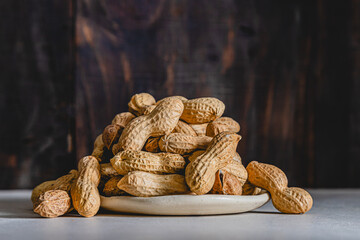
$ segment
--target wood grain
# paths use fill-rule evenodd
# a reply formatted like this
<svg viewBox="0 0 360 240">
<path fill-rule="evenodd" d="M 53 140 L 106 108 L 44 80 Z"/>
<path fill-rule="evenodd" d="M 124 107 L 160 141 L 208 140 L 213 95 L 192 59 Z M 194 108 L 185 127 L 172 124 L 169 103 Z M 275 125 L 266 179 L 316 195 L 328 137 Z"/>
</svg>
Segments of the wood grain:
<svg viewBox="0 0 360 240">
<path fill-rule="evenodd" d="M 0 111 L 6 115 L 1 117 L 0 148 L 1 167 L 0 187 L 28 187 L 46 179 L 55 179 L 75 165 L 76 160 L 91 152 L 94 139 L 111 121 L 115 114 L 126 111 L 129 99 L 134 93 L 149 92 L 157 99 L 170 95 L 182 95 L 188 98 L 211 96 L 221 99 L 226 105 L 225 116 L 231 117 L 240 123 L 242 137 L 238 149 L 245 165 L 252 160 L 274 164 L 286 172 L 291 185 L 307 187 L 360 187 L 360 161 L 360 56 L 360 3 L 356 0 L 333 1 L 229 0 L 198 1 L 154 0 L 118 1 L 106 0 L 26 1 L 14 0 L 0 3 L 0 31 L 2 35 L 0 47 L 0 78 Z"/>
</svg>

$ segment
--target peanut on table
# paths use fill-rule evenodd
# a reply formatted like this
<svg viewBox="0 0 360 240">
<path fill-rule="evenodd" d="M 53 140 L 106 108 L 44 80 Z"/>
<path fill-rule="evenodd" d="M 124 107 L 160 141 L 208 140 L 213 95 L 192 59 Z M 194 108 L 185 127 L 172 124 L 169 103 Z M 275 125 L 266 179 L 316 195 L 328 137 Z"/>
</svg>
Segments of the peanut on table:
<svg viewBox="0 0 360 240">
<path fill-rule="evenodd" d="M 78 164 L 78 170 L 72 170 L 67 174 L 55 180 L 45 182 L 34 188 L 31 198 L 36 213 L 43 217 L 57 217 L 65 214 L 75 209 L 81 216 L 90 217 L 96 215 L 100 207 L 101 200 L 100 195 L 109 196 L 120 196 L 129 195 L 137 197 L 147 197 L 178 194 L 188 194 L 199 195 L 204 194 L 255 195 L 268 191 L 271 195 L 274 206 L 283 213 L 304 213 L 310 210 L 312 206 L 312 199 L 309 193 L 300 188 L 288 187 L 286 175 L 278 168 L 274 166 L 253 161 L 245 168 L 236 149 L 241 136 L 237 134 L 240 130 L 240 125 L 232 118 L 222 116 L 226 105 L 218 99 L 211 97 L 188 99 L 181 96 L 172 96 L 157 101 L 150 93 L 141 93 L 133 95 L 128 105 L 130 111 L 117 114 L 112 121 L 95 140 L 93 150 L 90 156 L 83 157 Z"/>
</svg>

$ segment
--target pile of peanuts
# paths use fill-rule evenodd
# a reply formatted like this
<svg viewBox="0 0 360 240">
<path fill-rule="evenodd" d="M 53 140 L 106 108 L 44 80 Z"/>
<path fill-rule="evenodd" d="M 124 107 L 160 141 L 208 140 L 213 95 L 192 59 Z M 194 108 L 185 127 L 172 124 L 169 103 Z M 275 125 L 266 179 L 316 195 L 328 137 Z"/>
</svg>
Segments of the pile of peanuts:
<svg viewBox="0 0 360 240">
<path fill-rule="evenodd" d="M 172 96 L 157 101 L 149 93 L 141 93 L 133 96 L 128 104 L 129 112 L 117 114 L 112 121 L 96 139 L 92 154 L 81 159 L 78 164 L 78 170 L 72 170 L 66 175 L 52 181 L 45 182 L 34 188 L 31 198 L 35 212 L 44 217 L 55 217 L 63 215 L 75 209 L 79 214 L 85 217 L 92 217 L 99 211 L 101 200 L 100 195 L 107 196 L 126 196 L 147 197 L 180 194 L 191 194 L 195 195 L 210 194 L 245 195 L 256 195 L 267 190 L 270 194 L 275 208 L 284 213 L 304 213 L 311 209 L 313 200 L 309 193 L 300 188 L 289 188 L 286 175 L 278 168 L 272 165 L 251 161 L 245 169 L 240 156 L 236 151 L 241 136 L 237 134 L 240 130 L 240 125 L 230 117 L 222 117 L 225 109 L 224 103 L 218 99 L 210 97 L 198 98 L 189 100 L 180 96 Z"/>
</svg>

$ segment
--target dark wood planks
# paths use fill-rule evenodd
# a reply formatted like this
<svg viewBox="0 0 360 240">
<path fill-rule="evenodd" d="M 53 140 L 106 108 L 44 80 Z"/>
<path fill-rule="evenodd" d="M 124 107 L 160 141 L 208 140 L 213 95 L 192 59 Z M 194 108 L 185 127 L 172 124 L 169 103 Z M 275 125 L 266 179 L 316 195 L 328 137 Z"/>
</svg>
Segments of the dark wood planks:
<svg viewBox="0 0 360 240">
<path fill-rule="evenodd" d="M 78 0 L 77 33 L 79 58 L 77 72 L 77 134 L 78 158 L 91 151 L 93 140 L 111 120 L 116 113 L 126 111 L 128 101 L 132 94 L 145 91 L 151 93 L 158 99 L 168 95 L 183 95 L 189 98 L 214 95 L 224 101 L 227 107 L 225 114 L 241 122 L 243 139 L 239 146 L 239 151 L 244 158 L 244 163 L 255 160 L 271 163 L 281 167 L 288 175 L 290 184 L 320 187 L 360 186 L 360 181 L 356 179 L 352 166 L 359 155 L 358 148 L 359 124 L 355 123 L 360 111 L 358 107 L 358 87 L 359 49 L 357 28 L 359 12 L 355 9 L 359 4 L 355 1 L 346 1 L 340 4 L 316 1 L 164 1 L 89 1 Z"/>
<path fill-rule="evenodd" d="M 290 185 L 317 187 L 360 187 L 358 173 L 360 169 L 360 74 L 360 6 L 358 0 L 335 1 L 287 1 L 275 0 L 235 1 L 231 0 L 197 1 L 154 0 L 120 1 L 103 0 L 29 1 L 14 0 L 0 2 L 0 127 L 0 188 L 20 188 L 31 187 L 40 182 L 58 177 L 77 165 L 75 160 L 91 152 L 94 139 L 111 120 L 116 113 L 126 111 L 129 99 L 134 93 L 149 92 L 158 99 L 170 95 L 183 95 L 187 97 L 215 96 L 224 101 L 227 107 L 225 114 L 240 122 L 242 139 L 238 149 L 245 163 L 254 160 L 275 164 L 287 173 Z"/>
<path fill-rule="evenodd" d="M 1 98 L 0 105 L 1 116 L 0 121 L 0 188 L 30 188 L 39 183 L 60 176 L 75 167 L 74 148 L 72 142 L 74 138 L 74 113 L 73 109 L 74 97 L 74 56 L 73 1 L 35 1 L 0 1 L 0 37 L 1 41 L 0 50 L 0 94 Z"/>
</svg>

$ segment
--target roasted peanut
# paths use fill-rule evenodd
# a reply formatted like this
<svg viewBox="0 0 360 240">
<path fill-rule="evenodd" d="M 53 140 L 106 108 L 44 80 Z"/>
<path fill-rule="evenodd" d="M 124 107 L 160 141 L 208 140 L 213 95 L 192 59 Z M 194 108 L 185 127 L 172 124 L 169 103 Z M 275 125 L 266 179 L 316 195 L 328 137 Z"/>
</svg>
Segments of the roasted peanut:
<svg viewBox="0 0 360 240">
<path fill-rule="evenodd" d="M 224 103 L 216 98 L 207 97 L 205 98 L 198 98 L 186 101 L 184 104 L 184 110 L 182 116 L 181 114 L 181 119 L 188 123 L 192 124 L 196 124 L 207 123 L 216 119 L 220 117 L 223 113 L 225 109 Z"/>
<path fill-rule="evenodd" d="M 255 186 L 248 181 L 246 181 L 242 188 L 242 195 L 257 195 L 263 192 L 267 192 L 266 191 L 260 188 Z"/>
<path fill-rule="evenodd" d="M 139 93 L 141 94 L 136 94 L 133 96 L 128 104 L 129 108 L 129 111 L 137 116 L 139 116 L 143 114 L 147 106 L 154 105 L 156 104 L 156 102 L 155 98 L 151 95 L 147 93 Z"/>
<path fill-rule="evenodd" d="M 167 134 L 171 133 L 177 124 L 180 117 L 183 111 L 183 104 L 180 99 L 172 98 L 163 101 L 157 105 L 157 106 L 150 114 L 141 116 L 134 119 L 127 125 L 123 131 L 117 144 L 114 144 L 112 151 L 113 150 L 114 155 L 122 150 L 141 150 L 149 137 L 156 137 Z"/>
<path fill-rule="evenodd" d="M 93 151 L 91 155 L 97 158 L 99 160 L 97 161 L 102 161 L 102 157 L 103 159 L 105 145 L 102 138 L 102 134 L 101 134 L 99 135 L 98 135 L 94 143 L 94 147 Z"/>
<path fill-rule="evenodd" d="M 197 194 L 204 194 L 210 191 L 214 184 L 215 178 L 215 173 L 221 168 L 225 167 L 233 158 L 236 152 L 236 148 L 239 140 L 240 140 L 240 136 L 236 134 L 227 132 L 223 132 L 214 137 L 211 143 L 204 153 L 188 164 L 185 171 L 185 175 L 186 181 L 191 191 Z"/>
<path fill-rule="evenodd" d="M 213 187 L 211 193 L 221 194 L 234 195 L 242 195 L 242 187 L 246 181 L 248 176 L 247 172 L 245 168 L 242 164 L 240 155 L 237 152 L 232 159 L 229 164 L 219 170 L 216 174 L 215 182 Z"/>
<path fill-rule="evenodd" d="M 145 147 L 145 150 L 149 152 L 156 153 L 160 152 L 159 144 L 160 138 L 161 137 L 150 137 L 145 144 L 144 149 Z"/>
<path fill-rule="evenodd" d="M 156 103 L 157 106 L 160 102 L 170 99 L 178 99 L 182 101 L 184 104 L 187 100 L 188 102 L 188 99 L 182 96 L 172 96 L 164 98 L 160 100 Z"/>
<path fill-rule="evenodd" d="M 189 124 L 191 128 L 195 131 L 197 136 L 204 136 L 206 135 L 206 131 L 208 124 L 209 123 L 204 123 L 200 124 Z"/>
<path fill-rule="evenodd" d="M 108 180 L 105 184 L 103 191 L 104 195 L 109 197 L 110 196 L 120 196 L 127 195 L 125 191 L 121 190 L 117 187 L 118 182 L 120 181 L 123 176 L 118 175 L 118 176 L 113 177 Z"/>
<path fill-rule="evenodd" d="M 274 166 L 269 164 L 259 163 L 257 161 L 253 161 L 248 164 L 247 169 L 249 176 L 249 182 L 258 187 L 265 189 L 270 192 L 273 204 L 275 208 L 284 213 L 304 213 L 310 210 L 312 206 L 313 202 L 311 195 L 303 189 L 294 187 L 288 188 L 288 181 L 286 176 L 282 170 Z"/>
<path fill-rule="evenodd" d="M 105 164 L 100 164 L 100 173 L 102 178 L 103 176 L 109 178 L 111 178 L 120 174 L 112 167 L 111 163 L 103 163 Z"/>
<path fill-rule="evenodd" d="M 184 158 L 180 154 L 164 153 L 152 153 L 143 151 L 125 150 L 115 155 L 110 161 L 115 170 L 121 175 L 125 175 L 129 172 L 136 171 L 141 171 L 153 173 L 176 173 L 182 171 L 184 168 L 186 163 Z"/>
<path fill-rule="evenodd" d="M 242 187 L 243 183 L 242 179 L 238 177 L 223 170 L 220 170 L 216 172 L 215 181 L 213 187 L 210 192 L 210 193 L 215 194 L 236 195 L 242 195 Z"/>
<path fill-rule="evenodd" d="M 188 158 L 189 162 L 191 162 L 199 156 L 203 154 L 206 151 L 204 150 L 196 150 L 198 151 L 194 151 Z M 242 163 L 242 161 L 240 155 L 236 152 L 233 158 L 233 161 L 236 161 Z M 241 135 L 240 138 L 241 140 Z"/>
<path fill-rule="evenodd" d="M 34 205 L 34 212 L 39 214 L 40 216 L 50 218 L 57 217 L 63 215 L 68 212 L 68 211 L 71 207 L 71 200 L 69 195 L 67 191 L 61 190 L 48 190 L 41 194 Z"/>
<path fill-rule="evenodd" d="M 197 136 L 197 134 L 195 130 L 188 124 L 180 120 L 176 126 L 173 131 L 173 133 L 181 133 L 192 136 Z"/>
<path fill-rule="evenodd" d="M 240 126 L 236 121 L 231 118 L 227 117 L 221 117 L 209 123 L 206 128 L 206 135 L 212 137 L 220 133 L 225 131 L 232 132 L 236 133 L 240 131 Z"/>
<path fill-rule="evenodd" d="M 100 197 L 98 189 L 98 185 L 100 181 L 100 166 L 96 158 L 92 156 L 86 156 L 81 159 L 78 164 L 79 177 L 75 182 L 71 189 L 71 195 L 74 208 L 78 211 L 79 214 L 85 217 L 91 217 L 95 215 L 98 211 L 100 206 Z"/>
<path fill-rule="evenodd" d="M 118 184 L 118 188 L 134 196 L 143 197 L 160 196 L 164 195 L 177 194 L 187 193 L 189 190 L 187 186 L 185 181 L 184 176 L 178 174 L 162 175 L 138 171 L 134 171 L 125 176 L 120 180 Z"/>
<path fill-rule="evenodd" d="M 125 127 L 131 120 L 135 118 L 135 117 L 132 113 L 128 112 L 124 112 L 116 115 L 112 121 L 112 123 L 110 124 L 114 125 L 114 124 L 118 125 L 122 128 L 126 128 Z"/>
<path fill-rule="evenodd" d="M 70 192 L 71 186 L 78 176 L 78 171 L 76 170 L 71 170 L 68 174 L 58 178 L 59 179 L 44 182 L 35 187 L 32 192 L 31 199 L 31 200 L 34 205 L 38 200 L 40 195 L 47 191 L 52 190 L 63 190 L 67 192 Z"/>
<path fill-rule="evenodd" d="M 159 145 L 161 151 L 174 153 L 183 154 L 189 153 L 197 149 L 206 149 L 207 147 L 210 143 L 212 139 L 211 137 L 203 136 L 192 136 L 180 133 L 173 133 L 164 136 L 160 138 Z"/>
<path fill-rule="evenodd" d="M 122 127 L 121 129 L 120 125 L 114 124 L 110 124 L 112 125 L 108 125 L 104 130 L 102 134 L 102 140 L 106 148 L 111 149 L 113 143 L 117 142 L 121 134 Z"/>
</svg>

